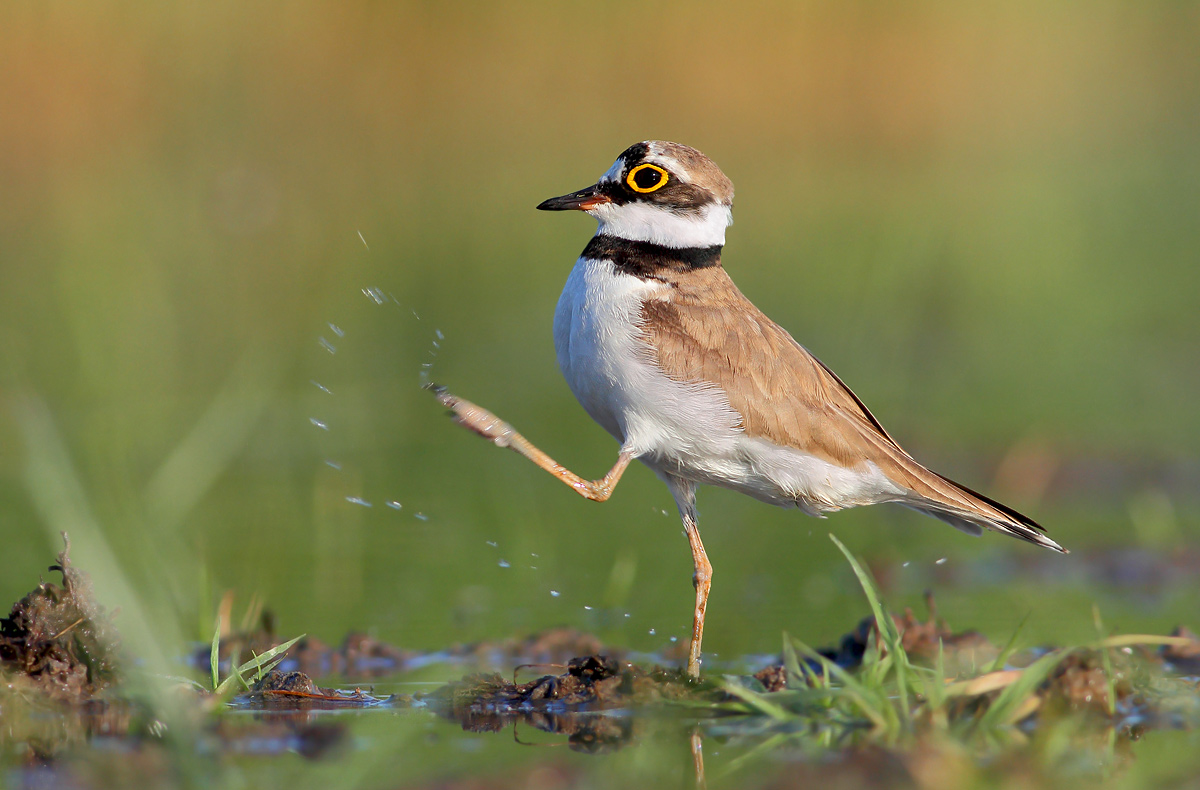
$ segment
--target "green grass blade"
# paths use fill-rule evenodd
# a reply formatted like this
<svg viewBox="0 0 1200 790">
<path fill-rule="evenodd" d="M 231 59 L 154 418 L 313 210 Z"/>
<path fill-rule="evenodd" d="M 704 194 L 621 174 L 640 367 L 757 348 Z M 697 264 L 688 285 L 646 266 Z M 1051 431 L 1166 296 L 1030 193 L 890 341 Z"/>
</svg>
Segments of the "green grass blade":
<svg viewBox="0 0 1200 790">
<path fill-rule="evenodd" d="M 788 679 L 788 686 L 791 687 L 793 682 L 808 685 L 806 675 L 801 668 L 795 647 L 792 645 L 790 637 L 784 631 L 783 638 L 782 656 L 784 665 Z"/>
<path fill-rule="evenodd" d="M 741 700 L 751 707 L 756 713 L 767 716 L 777 721 L 790 721 L 796 717 L 783 708 L 766 699 L 764 695 L 732 682 L 727 682 L 722 685 L 725 692 Z"/>
<path fill-rule="evenodd" d="M 218 687 L 219 683 L 219 644 L 221 628 L 221 620 L 218 616 L 216 627 L 213 634 L 210 651 L 211 690 L 215 691 Z"/>
<path fill-rule="evenodd" d="M 1057 650 L 1046 654 L 1022 670 L 1020 678 L 1002 690 L 978 721 L 977 727 L 984 731 L 1014 724 L 1013 717 L 1027 698 L 1035 691 L 1070 651 L 1066 650 Z"/>
<path fill-rule="evenodd" d="M 867 598 L 885 643 L 890 647 L 893 642 L 898 642 L 900 637 L 894 622 L 890 617 L 885 617 L 887 613 L 874 580 L 866 569 L 835 535 L 831 534 L 829 536 L 850 564 Z"/>
<path fill-rule="evenodd" d="M 263 667 L 265 663 L 278 656 L 282 659 L 282 655 L 306 635 L 302 635 L 276 646 L 233 669 L 232 673 L 217 688 L 215 693 L 219 695 L 227 695 L 232 689 L 235 683 L 240 684 L 249 691 L 249 683 L 255 682 L 277 665 L 278 661 L 270 664 L 264 672 Z M 243 674 L 254 669 L 256 673 L 249 682 Z"/>
<path fill-rule="evenodd" d="M 877 628 L 888 650 L 895 673 L 897 684 L 897 692 L 900 702 L 900 716 L 908 724 L 911 716 L 906 669 L 909 662 L 902 645 L 902 641 L 898 628 L 884 605 L 876 583 L 866 569 L 835 535 L 830 534 L 830 538 L 844 555 L 851 566 L 868 600 L 877 624 Z M 886 676 L 886 666 L 881 662 L 880 680 Z"/>
<path fill-rule="evenodd" d="M 864 717 L 880 730 L 889 730 L 895 722 L 895 715 L 883 689 L 869 686 L 859 681 L 844 669 L 807 646 L 799 640 L 794 640 L 795 647 L 800 653 L 815 661 L 822 667 L 827 678 L 835 678 L 842 684 L 841 695 L 852 701 Z"/>
<path fill-rule="evenodd" d="M 990 669 L 983 673 L 999 671 L 1003 669 L 1009 659 L 1015 651 L 1018 638 L 1032 613 L 1031 609 L 1022 619 L 1013 633 L 1009 640 L 997 656 Z"/>
<path fill-rule="evenodd" d="M 267 661 L 285 652 L 307 635 L 303 634 L 299 636 L 279 645 L 278 645 L 246 662 L 236 669 L 240 673 L 262 666 L 262 662 Z"/>
<path fill-rule="evenodd" d="M 1116 715 L 1116 685 L 1110 649 L 1101 647 L 1100 652 L 1104 671 L 1107 693 L 1107 710 L 1110 716 Z M 1093 617 L 1098 638 L 1102 641 L 1107 637 L 1098 605 L 1093 603 Z"/>
<path fill-rule="evenodd" d="M 257 683 L 260 680 L 267 675 L 281 663 L 285 657 L 281 656 L 268 664 L 261 666 L 257 672 L 248 680 L 249 684 Z"/>
</svg>

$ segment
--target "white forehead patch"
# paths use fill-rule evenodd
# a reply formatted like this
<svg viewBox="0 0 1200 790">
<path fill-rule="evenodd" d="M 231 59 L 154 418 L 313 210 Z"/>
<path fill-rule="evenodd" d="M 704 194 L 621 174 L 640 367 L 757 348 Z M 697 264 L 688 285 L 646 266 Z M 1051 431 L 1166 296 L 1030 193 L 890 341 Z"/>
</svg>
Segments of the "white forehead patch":
<svg viewBox="0 0 1200 790">
<path fill-rule="evenodd" d="M 612 183 L 619 182 L 624 166 L 621 158 L 618 158 L 613 164 L 598 180 L 602 183 Z"/>
</svg>

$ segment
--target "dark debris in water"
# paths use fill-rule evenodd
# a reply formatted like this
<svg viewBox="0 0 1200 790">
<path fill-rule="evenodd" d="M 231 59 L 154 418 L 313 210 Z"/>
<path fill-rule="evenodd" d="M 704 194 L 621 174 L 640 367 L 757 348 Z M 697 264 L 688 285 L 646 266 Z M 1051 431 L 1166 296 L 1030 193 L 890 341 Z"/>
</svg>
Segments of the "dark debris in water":
<svg viewBox="0 0 1200 790">
<path fill-rule="evenodd" d="M 62 585 L 44 582 L 12 606 L 9 616 L 0 620 L 0 670 L 18 682 L 31 685 L 39 691 L 61 700 L 83 703 L 119 679 L 117 653 L 119 638 L 110 616 L 94 599 L 91 582 L 87 575 L 72 566 L 69 556 L 70 544 L 64 532 L 64 548 L 49 569 L 61 573 Z"/>
<path fill-rule="evenodd" d="M 234 700 L 239 707 L 263 710 L 306 710 L 380 706 L 403 707 L 411 704 L 411 698 L 406 695 L 395 695 L 380 697 L 361 689 L 346 690 L 320 687 L 305 673 L 297 671 L 282 671 L 275 669 L 256 682 L 248 693 Z"/>
<path fill-rule="evenodd" d="M 462 718 L 470 714 L 503 715 L 541 709 L 558 711 L 581 710 L 602 710 L 645 705 L 665 700 L 686 698 L 700 685 L 679 671 L 659 668 L 644 668 L 601 655 L 571 658 L 562 674 L 542 676 L 532 681 L 518 684 L 494 673 L 472 675 L 441 689 L 427 701 L 439 704 L 451 717 Z"/>
<path fill-rule="evenodd" d="M 630 741 L 637 728 L 632 717 L 602 715 L 606 711 L 643 707 L 670 700 L 681 700 L 695 696 L 703 688 L 712 694 L 712 687 L 690 679 L 678 670 L 641 667 L 603 655 L 590 655 L 569 659 L 562 674 L 542 676 L 529 682 L 517 683 L 495 673 L 470 675 L 431 694 L 424 701 L 444 716 L 460 723 L 464 730 L 479 732 L 495 732 L 522 722 L 544 732 L 566 735 L 571 749 L 592 753 L 613 750 Z"/>
</svg>

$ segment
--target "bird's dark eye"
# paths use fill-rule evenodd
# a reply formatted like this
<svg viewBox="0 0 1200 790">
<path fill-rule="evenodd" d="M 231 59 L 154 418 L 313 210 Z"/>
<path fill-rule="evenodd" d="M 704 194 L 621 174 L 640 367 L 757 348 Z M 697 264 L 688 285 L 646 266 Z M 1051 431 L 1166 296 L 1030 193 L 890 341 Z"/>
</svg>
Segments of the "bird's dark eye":
<svg viewBox="0 0 1200 790">
<path fill-rule="evenodd" d="M 640 193 L 648 193 L 656 191 L 665 185 L 669 179 L 667 171 L 659 166 L 651 164 L 641 164 L 631 170 L 626 177 L 626 183 L 634 191 Z"/>
</svg>

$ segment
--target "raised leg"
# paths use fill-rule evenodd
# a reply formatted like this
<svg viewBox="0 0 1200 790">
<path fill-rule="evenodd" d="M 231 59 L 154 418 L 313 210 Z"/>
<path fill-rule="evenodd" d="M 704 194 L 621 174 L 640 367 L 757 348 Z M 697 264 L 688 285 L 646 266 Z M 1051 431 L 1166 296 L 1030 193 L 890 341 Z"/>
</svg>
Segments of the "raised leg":
<svg viewBox="0 0 1200 790">
<path fill-rule="evenodd" d="M 441 403 L 453 412 L 456 421 L 461 425 L 490 440 L 499 447 L 507 447 L 519 453 L 572 488 L 583 497 L 596 501 L 607 501 L 633 456 L 623 450 L 616 463 L 603 478 L 596 480 L 586 480 L 559 464 L 527 440 L 510 425 L 485 409 L 451 394 L 443 386 L 427 385 Z"/>
</svg>

